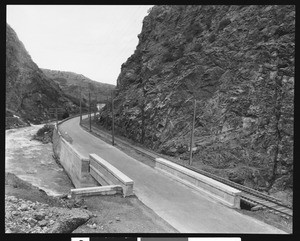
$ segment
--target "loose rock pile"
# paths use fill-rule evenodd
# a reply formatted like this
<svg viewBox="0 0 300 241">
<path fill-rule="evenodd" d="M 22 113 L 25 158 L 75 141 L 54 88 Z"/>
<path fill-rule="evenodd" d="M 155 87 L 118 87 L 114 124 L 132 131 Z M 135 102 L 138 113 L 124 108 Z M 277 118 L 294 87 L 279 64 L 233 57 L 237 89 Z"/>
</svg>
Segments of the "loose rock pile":
<svg viewBox="0 0 300 241">
<path fill-rule="evenodd" d="M 5 232 L 8 233 L 70 233 L 79 226 L 86 222 L 92 215 L 89 211 L 76 208 L 71 209 L 55 207 L 51 207 L 47 204 L 20 199 L 13 196 L 5 195 Z"/>
</svg>

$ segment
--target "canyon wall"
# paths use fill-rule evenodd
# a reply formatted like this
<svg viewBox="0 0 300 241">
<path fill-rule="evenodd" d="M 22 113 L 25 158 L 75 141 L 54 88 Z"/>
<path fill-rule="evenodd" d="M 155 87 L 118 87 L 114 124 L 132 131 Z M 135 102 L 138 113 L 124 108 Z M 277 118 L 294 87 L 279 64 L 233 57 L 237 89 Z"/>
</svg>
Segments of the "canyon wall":
<svg viewBox="0 0 300 241">
<path fill-rule="evenodd" d="M 117 132 L 159 152 L 185 160 L 188 159 L 189 142 L 193 111 L 193 98 L 197 100 L 195 131 L 195 145 L 197 149 L 194 154 L 194 165 L 242 184 L 280 196 L 282 192 L 287 192 L 290 202 L 293 182 L 294 68 L 295 34 L 295 6 L 280 5 L 240 6 L 218 5 L 174 6 L 154 6 L 143 21 L 142 31 L 138 36 L 139 42 L 134 53 L 122 66 L 117 82 L 118 89 L 115 93 L 115 118 Z M 111 123 L 111 106 L 107 106 L 98 119 L 100 124 Z"/>
</svg>

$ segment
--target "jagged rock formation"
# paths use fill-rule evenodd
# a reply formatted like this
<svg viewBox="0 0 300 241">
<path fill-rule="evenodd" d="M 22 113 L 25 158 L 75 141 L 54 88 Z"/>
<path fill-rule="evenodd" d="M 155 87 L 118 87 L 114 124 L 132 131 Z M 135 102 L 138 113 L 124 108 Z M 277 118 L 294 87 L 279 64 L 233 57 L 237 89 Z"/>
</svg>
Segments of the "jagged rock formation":
<svg viewBox="0 0 300 241">
<path fill-rule="evenodd" d="M 110 95 L 111 95 L 111 91 L 116 87 L 109 84 L 97 82 L 90 79 L 81 74 L 77 74 L 72 72 L 52 70 L 46 69 L 41 69 L 45 75 L 55 81 L 65 93 L 72 97 L 77 99 L 80 98 L 80 93 L 82 94 L 83 102 L 86 103 L 88 102 L 88 97 L 90 91 L 91 95 L 91 100 L 95 101 L 96 100 L 100 102 L 105 102 Z"/>
<path fill-rule="evenodd" d="M 9 110 L 9 113 L 13 113 L 27 122 L 37 124 L 52 117 L 49 113 L 49 108 L 58 106 L 63 108 L 70 113 L 74 112 L 78 112 L 78 107 L 63 93 L 58 84 L 46 77 L 36 64 L 32 60 L 25 48 L 23 44 L 18 38 L 14 30 L 7 24 L 6 29 L 6 109 Z"/>
<path fill-rule="evenodd" d="M 195 136 L 197 149 L 194 155 L 194 165 L 248 186 L 267 191 L 279 196 L 281 191 L 292 192 L 293 181 L 294 65 L 295 35 L 295 6 L 248 6 L 211 6 L 162 6 L 153 6 L 148 16 L 144 18 L 142 31 L 139 35 L 139 43 L 133 55 L 123 64 L 117 82 L 117 89 L 115 102 L 116 114 L 116 127 L 120 133 L 163 153 L 187 159 L 193 109 L 192 98 L 198 99 L 195 129 Z M 106 123 L 106 119 L 111 117 L 109 106 L 99 118 L 99 123 Z"/>
</svg>

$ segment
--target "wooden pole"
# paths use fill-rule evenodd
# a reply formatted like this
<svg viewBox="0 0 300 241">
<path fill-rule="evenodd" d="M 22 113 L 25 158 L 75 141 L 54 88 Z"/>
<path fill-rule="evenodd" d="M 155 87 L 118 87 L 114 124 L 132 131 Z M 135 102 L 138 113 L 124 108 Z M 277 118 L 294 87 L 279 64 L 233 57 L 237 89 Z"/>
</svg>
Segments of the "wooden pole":
<svg viewBox="0 0 300 241">
<path fill-rule="evenodd" d="M 96 121 L 96 117 L 97 107 L 97 92 L 96 94 L 96 100 L 94 114 L 94 121 Z"/>
<path fill-rule="evenodd" d="M 196 100 L 194 97 L 194 109 L 193 116 L 192 125 L 191 132 L 190 147 L 190 154 L 189 165 L 192 165 L 193 152 L 194 138 L 194 127 L 195 123 L 196 109 Z"/>
<path fill-rule="evenodd" d="M 56 106 L 56 125 L 58 128 L 58 111 Z"/>
<path fill-rule="evenodd" d="M 82 121 L 82 101 L 81 88 L 80 90 L 80 125 Z"/>
<path fill-rule="evenodd" d="M 113 90 L 111 94 L 112 102 L 112 144 L 114 147 L 114 105 Z"/>
<path fill-rule="evenodd" d="M 91 104 L 90 95 L 90 91 L 89 93 L 89 130 L 91 133 Z"/>
<path fill-rule="evenodd" d="M 105 126 L 106 124 L 106 129 L 108 129 L 108 110 L 109 102 L 109 98 L 107 95 L 107 116 Z"/>
<path fill-rule="evenodd" d="M 145 115 L 144 111 L 145 105 L 145 94 L 146 92 L 143 84 L 143 91 L 142 104 L 141 108 L 142 122 L 141 138 L 141 144 L 144 144 L 145 134 L 145 118 L 144 114 Z"/>
</svg>

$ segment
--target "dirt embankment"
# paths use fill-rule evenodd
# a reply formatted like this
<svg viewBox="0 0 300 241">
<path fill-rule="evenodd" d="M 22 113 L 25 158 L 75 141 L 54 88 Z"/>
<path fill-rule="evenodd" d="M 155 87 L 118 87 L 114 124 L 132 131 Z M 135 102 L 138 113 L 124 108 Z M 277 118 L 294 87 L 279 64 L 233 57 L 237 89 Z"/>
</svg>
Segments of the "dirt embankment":
<svg viewBox="0 0 300 241">
<path fill-rule="evenodd" d="M 54 198 L 49 196 L 42 190 L 22 180 L 12 173 L 6 173 L 5 186 L 5 233 L 70 233 L 79 226 L 83 224 L 92 217 L 92 213 L 80 207 L 78 200 L 66 200 L 59 198 Z"/>
<path fill-rule="evenodd" d="M 49 196 L 42 190 L 22 180 L 13 174 L 6 172 L 5 194 L 5 232 L 8 233 L 101 233 L 173 233 L 178 232 L 143 204 L 136 197 L 124 198 L 120 195 L 110 196 L 94 196 L 83 198 L 68 198 L 67 195 L 59 197 L 53 197 Z"/>
</svg>

